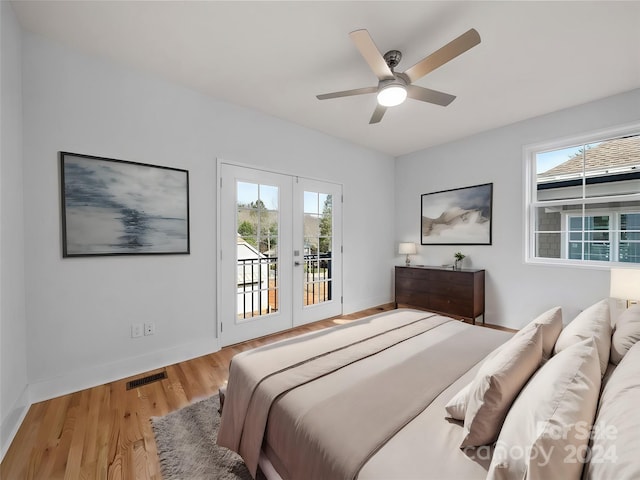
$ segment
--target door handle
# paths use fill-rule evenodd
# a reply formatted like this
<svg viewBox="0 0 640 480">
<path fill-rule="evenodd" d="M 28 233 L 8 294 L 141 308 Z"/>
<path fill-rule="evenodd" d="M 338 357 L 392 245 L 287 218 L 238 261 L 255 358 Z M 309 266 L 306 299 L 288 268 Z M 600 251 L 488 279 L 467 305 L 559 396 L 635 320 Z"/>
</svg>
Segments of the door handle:
<svg viewBox="0 0 640 480">
<path fill-rule="evenodd" d="M 301 264 L 302 263 L 298 261 L 294 261 L 294 266 L 300 266 Z"/>
</svg>

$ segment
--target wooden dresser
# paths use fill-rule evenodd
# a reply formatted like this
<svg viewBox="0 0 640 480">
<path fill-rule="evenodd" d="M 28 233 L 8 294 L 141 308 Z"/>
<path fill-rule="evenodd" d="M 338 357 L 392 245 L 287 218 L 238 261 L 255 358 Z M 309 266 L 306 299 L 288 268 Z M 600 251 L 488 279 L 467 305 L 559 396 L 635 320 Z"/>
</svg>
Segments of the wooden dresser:
<svg viewBox="0 0 640 480">
<path fill-rule="evenodd" d="M 467 321 L 474 324 L 476 319 L 481 316 L 484 325 L 485 295 L 485 270 L 456 270 L 434 267 L 413 266 L 409 267 L 395 266 L 395 298 L 396 306 L 403 305 L 424 309 Z"/>
</svg>

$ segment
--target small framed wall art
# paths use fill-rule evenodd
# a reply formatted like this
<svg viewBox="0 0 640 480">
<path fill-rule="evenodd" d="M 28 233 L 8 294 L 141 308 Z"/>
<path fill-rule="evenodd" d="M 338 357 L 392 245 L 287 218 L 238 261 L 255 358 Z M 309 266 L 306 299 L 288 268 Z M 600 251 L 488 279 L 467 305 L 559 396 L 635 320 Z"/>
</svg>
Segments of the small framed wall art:
<svg viewBox="0 0 640 480">
<path fill-rule="evenodd" d="M 188 171 L 179 169 L 65 152 L 60 152 L 62 232 L 63 257 L 104 255 L 159 254 L 190 254 L 189 219 L 189 184 Z"/>
<path fill-rule="evenodd" d="M 479 185 L 436 192 L 421 195 L 421 244 L 426 245 L 492 245 L 492 201 L 493 183 Z"/>
</svg>

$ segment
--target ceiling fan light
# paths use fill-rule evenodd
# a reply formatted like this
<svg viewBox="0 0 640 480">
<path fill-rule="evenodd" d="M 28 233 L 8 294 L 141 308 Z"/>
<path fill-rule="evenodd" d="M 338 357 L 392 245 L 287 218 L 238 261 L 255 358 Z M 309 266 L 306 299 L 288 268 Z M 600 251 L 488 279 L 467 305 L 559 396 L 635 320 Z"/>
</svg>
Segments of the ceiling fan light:
<svg viewBox="0 0 640 480">
<path fill-rule="evenodd" d="M 387 107 L 391 107 L 396 106 L 404 102 L 407 96 L 407 92 L 405 87 L 401 85 L 395 84 L 391 84 L 381 89 L 377 95 L 377 100 L 380 105 Z"/>
</svg>

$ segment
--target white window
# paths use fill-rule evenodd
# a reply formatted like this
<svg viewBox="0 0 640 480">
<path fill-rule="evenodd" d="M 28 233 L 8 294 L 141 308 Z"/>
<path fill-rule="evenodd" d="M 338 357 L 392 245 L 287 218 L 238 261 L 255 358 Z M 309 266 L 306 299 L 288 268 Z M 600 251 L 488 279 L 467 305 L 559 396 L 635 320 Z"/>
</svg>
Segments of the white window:
<svg viewBox="0 0 640 480">
<path fill-rule="evenodd" d="M 526 173 L 526 261 L 533 263 L 564 264 L 598 266 L 609 266 L 613 264 L 640 264 L 640 125 L 634 125 L 613 131 L 539 145 L 525 147 Z"/>
</svg>

